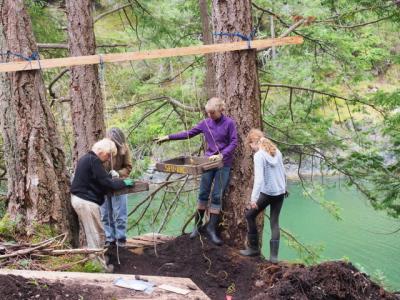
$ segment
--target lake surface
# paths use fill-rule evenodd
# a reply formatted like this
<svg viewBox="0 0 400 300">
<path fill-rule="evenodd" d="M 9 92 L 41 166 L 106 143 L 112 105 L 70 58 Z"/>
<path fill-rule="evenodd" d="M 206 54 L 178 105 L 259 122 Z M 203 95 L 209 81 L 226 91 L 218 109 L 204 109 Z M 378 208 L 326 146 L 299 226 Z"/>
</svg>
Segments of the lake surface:
<svg viewBox="0 0 400 300">
<path fill-rule="evenodd" d="M 295 235 L 298 240 L 307 245 L 324 245 L 324 250 L 321 254 L 321 260 L 334 260 L 347 258 L 359 268 L 371 275 L 382 273 L 385 277 L 384 285 L 393 290 L 400 290 L 400 233 L 392 234 L 386 234 L 400 227 L 400 221 L 390 218 L 383 212 L 376 212 L 358 191 L 340 184 L 340 180 L 331 183 L 329 188 L 325 189 L 325 199 L 337 203 L 341 209 L 341 221 L 337 221 L 319 205 L 304 196 L 301 186 L 297 183 L 292 183 L 289 189 L 290 197 L 285 200 L 281 213 L 280 226 Z M 162 232 L 171 235 L 179 235 L 188 215 L 194 210 L 196 191 L 179 199 L 179 204 L 174 211 L 170 222 Z M 150 220 L 154 217 L 160 203 L 160 199 L 155 199 L 151 205 L 152 213 L 135 228 L 129 232 L 129 236 L 142 232 L 158 231 L 159 225 L 152 225 Z M 279 258 L 283 260 L 295 261 L 299 258 L 297 252 L 288 246 L 285 240 L 281 239 Z M 269 257 L 269 244 L 270 234 L 269 223 L 265 223 L 264 238 L 263 251 L 264 256 Z M 129 207 L 133 207 L 139 201 L 144 198 L 145 194 L 138 194 L 129 198 Z M 160 213 L 161 219 L 165 216 L 166 208 L 161 208 Z M 141 211 L 130 217 L 130 221 L 137 219 Z M 187 232 L 193 227 L 190 223 Z"/>
</svg>

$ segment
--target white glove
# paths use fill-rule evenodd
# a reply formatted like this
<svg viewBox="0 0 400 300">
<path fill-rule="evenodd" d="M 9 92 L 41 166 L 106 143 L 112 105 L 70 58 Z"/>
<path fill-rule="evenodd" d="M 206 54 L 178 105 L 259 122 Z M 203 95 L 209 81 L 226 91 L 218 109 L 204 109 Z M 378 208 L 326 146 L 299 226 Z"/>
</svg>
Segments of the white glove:
<svg viewBox="0 0 400 300">
<path fill-rule="evenodd" d="M 117 171 L 113 170 L 112 169 L 109 173 L 112 177 L 113 178 L 119 178 L 119 173 Z"/>
<path fill-rule="evenodd" d="M 169 136 L 167 135 L 165 136 L 159 137 L 153 140 L 155 143 L 160 144 L 165 142 L 169 140 Z"/>
<path fill-rule="evenodd" d="M 222 159 L 223 158 L 222 154 L 217 154 L 219 155 L 213 155 L 208 158 L 210 161 L 217 161 Z"/>
</svg>

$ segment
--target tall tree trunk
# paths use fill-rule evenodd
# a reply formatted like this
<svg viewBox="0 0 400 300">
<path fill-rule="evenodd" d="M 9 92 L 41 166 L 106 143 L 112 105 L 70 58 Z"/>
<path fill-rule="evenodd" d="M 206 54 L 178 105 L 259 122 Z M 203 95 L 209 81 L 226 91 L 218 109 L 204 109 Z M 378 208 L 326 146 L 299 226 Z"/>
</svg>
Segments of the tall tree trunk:
<svg viewBox="0 0 400 300">
<path fill-rule="evenodd" d="M 97 65 L 89 65 L 85 66 L 77 66 L 71 67 L 70 77 L 71 75 L 70 92 L 73 130 L 75 142 L 74 143 L 74 160 L 76 164 L 77 159 L 87 152 L 95 142 L 103 137 L 105 132 L 104 111 L 104 107 L 100 84 L 98 76 L 98 69 Z M 91 0 L 67 0 L 66 3 L 68 19 L 68 29 L 70 56 L 76 56 L 91 55 L 95 54 L 96 47 L 92 14 L 93 5 Z"/>
<path fill-rule="evenodd" d="M 206 68 L 206 73 L 204 87 L 204 93 L 208 99 L 215 96 L 216 90 L 215 66 L 213 59 L 213 54 L 205 54 Z M 199 0 L 200 14 L 202 26 L 203 44 L 213 44 L 213 37 L 210 19 L 208 11 L 208 0 Z"/>
<path fill-rule="evenodd" d="M 249 201 L 252 184 L 252 174 L 253 166 L 250 148 L 244 144 L 246 136 L 251 128 L 261 128 L 260 103 L 260 93 L 256 62 L 256 50 L 245 50 L 232 52 L 219 53 L 214 56 L 216 68 L 217 95 L 226 101 L 227 114 L 234 118 L 237 124 L 239 144 L 236 150 L 229 188 L 223 202 L 224 222 L 227 226 L 225 232 L 227 242 L 236 247 L 242 247 L 246 234 L 246 222 L 244 216 L 244 210 Z M 252 28 L 251 1 L 247 0 L 234 1 L 220 0 L 212 0 L 213 14 L 213 24 L 215 32 L 239 32 L 245 35 L 250 35 Z M 240 41 L 238 37 L 215 37 L 216 42 L 225 42 Z M 261 215 L 259 222 L 259 229 L 262 230 L 263 220 Z"/>
<path fill-rule="evenodd" d="M 1 73 L 0 116 L 4 147 L 4 152 L 8 175 L 8 212 L 12 218 L 16 220 L 19 228 L 24 228 L 29 236 L 33 231 L 35 224 L 47 224 L 54 225 L 59 231 L 68 232 L 72 238 L 76 237 L 77 225 L 70 202 L 69 191 L 69 179 L 66 172 L 64 155 L 56 128 L 56 124 L 45 97 L 45 88 L 41 71 L 22 71 L 10 73 Z M 28 57 L 38 50 L 33 36 L 31 23 L 23 4 L 23 0 L 5 0 L 0 2 L 1 7 L 1 31 L 0 42 L 2 54 L 7 51 Z M 1 62 L 21 60 L 11 54 L 8 60 L 6 56 L 1 56 Z"/>
</svg>

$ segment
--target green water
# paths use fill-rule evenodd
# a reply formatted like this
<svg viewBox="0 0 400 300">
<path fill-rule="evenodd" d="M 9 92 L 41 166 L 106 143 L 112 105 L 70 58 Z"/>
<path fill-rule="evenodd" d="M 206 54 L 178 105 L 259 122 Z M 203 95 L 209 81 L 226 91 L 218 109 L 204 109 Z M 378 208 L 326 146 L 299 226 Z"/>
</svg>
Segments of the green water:
<svg viewBox="0 0 400 300">
<path fill-rule="evenodd" d="M 400 290 L 400 242 L 399 233 L 390 235 L 384 234 L 395 230 L 400 227 L 400 222 L 372 209 L 364 198 L 356 190 L 345 187 L 337 182 L 325 190 L 325 198 L 338 204 L 341 208 L 342 221 L 337 221 L 332 217 L 317 204 L 304 197 L 301 187 L 294 182 L 290 187 L 291 196 L 285 200 L 281 214 L 280 225 L 292 233 L 304 244 L 323 244 L 325 248 L 321 255 L 322 260 L 333 260 L 347 258 L 358 267 L 369 274 L 383 274 L 385 278 L 384 283 L 386 287 L 392 290 Z M 191 199 L 180 199 L 180 204 L 173 214 L 172 219 L 163 233 L 175 235 L 180 234 L 182 225 L 186 222 L 186 216 L 193 211 L 195 193 L 191 193 Z M 294 261 L 298 258 L 297 253 L 282 239 L 280 251 L 280 259 Z M 129 232 L 129 235 L 141 232 L 156 231 L 160 226 L 151 226 L 149 219 L 141 221 L 141 226 L 137 227 Z M 268 258 L 270 231 L 267 222 L 264 233 L 264 240 L 263 253 Z M 145 196 L 141 194 L 130 198 L 129 203 L 130 208 Z M 158 208 L 159 200 L 155 200 L 150 206 Z M 162 208 L 160 216 L 164 216 L 166 210 Z M 137 218 L 137 213 L 129 220 Z"/>
</svg>

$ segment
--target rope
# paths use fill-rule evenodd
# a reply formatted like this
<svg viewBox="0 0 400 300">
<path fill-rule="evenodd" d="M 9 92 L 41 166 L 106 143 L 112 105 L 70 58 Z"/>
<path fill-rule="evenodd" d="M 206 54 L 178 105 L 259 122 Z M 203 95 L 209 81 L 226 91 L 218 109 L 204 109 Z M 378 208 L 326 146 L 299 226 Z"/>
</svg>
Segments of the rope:
<svg viewBox="0 0 400 300">
<path fill-rule="evenodd" d="M 37 51 L 31 52 L 33 53 L 29 56 L 25 56 L 19 53 L 15 53 L 11 51 L 7 50 L 9 51 L 4 52 L 0 52 L 0 55 L 3 56 L 7 56 L 7 60 L 10 56 L 14 56 L 20 58 L 29 62 L 35 60 L 40 60 L 39 54 Z"/>
<path fill-rule="evenodd" d="M 103 56 L 102 54 L 99 54 L 99 72 L 98 76 L 100 84 L 101 90 L 104 106 L 108 105 L 107 104 L 106 84 L 105 71 L 105 65 L 104 61 Z M 105 118 L 106 128 L 110 127 L 109 126 L 109 111 L 106 106 L 105 109 Z"/>
<path fill-rule="evenodd" d="M 248 49 L 252 49 L 251 42 L 251 41 L 254 37 L 256 32 L 256 28 L 255 27 L 249 35 L 245 35 L 241 33 L 237 32 L 233 33 L 223 32 L 214 32 L 213 35 L 218 36 L 238 37 L 247 42 Z"/>
<path fill-rule="evenodd" d="M 182 72 L 179 72 L 180 83 L 180 87 L 181 91 L 182 101 L 183 105 L 185 105 L 184 94 L 183 86 L 182 81 Z M 183 109 L 184 115 L 184 119 L 183 121 L 184 123 L 186 133 L 188 130 L 187 118 L 187 114 L 185 109 Z M 187 135 L 187 140 L 189 152 L 189 155 L 187 156 L 191 156 L 191 143 L 188 133 Z"/>
</svg>

